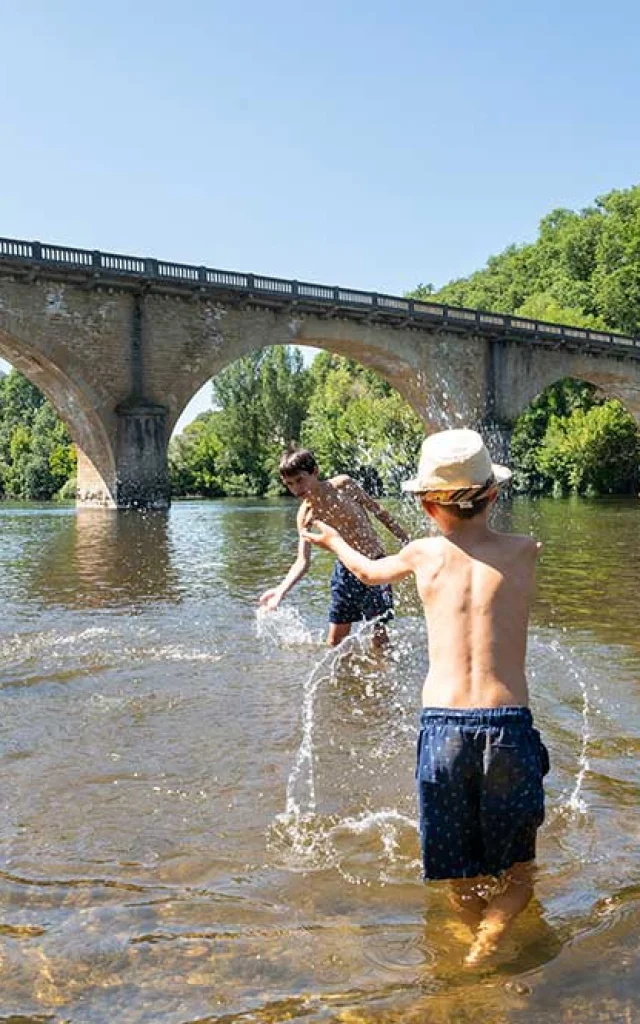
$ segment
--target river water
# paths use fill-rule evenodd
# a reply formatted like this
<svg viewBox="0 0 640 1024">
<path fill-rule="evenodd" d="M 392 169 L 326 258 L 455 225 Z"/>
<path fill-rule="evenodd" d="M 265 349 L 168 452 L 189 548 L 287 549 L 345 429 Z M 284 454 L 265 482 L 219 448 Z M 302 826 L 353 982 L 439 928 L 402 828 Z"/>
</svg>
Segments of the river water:
<svg viewBox="0 0 640 1024">
<path fill-rule="evenodd" d="M 397 589 L 392 649 L 383 661 L 372 656 L 365 632 L 334 653 L 322 647 L 331 558 L 315 551 L 312 570 L 275 615 L 258 617 L 255 598 L 285 572 L 295 552 L 295 501 L 178 502 L 167 515 L 83 512 L 64 507 L 0 506 L 0 656 L 2 809 L 0 827 L 0 1021 L 201 1024 L 208 1022 L 545 1022 L 640 1021 L 640 816 L 640 638 L 637 622 L 640 587 L 640 503 L 634 500 L 516 501 L 495 512 L 502 527 L 534 533 L 545 542 L 528 650 L 533 710 L 551 753 L 546 821 L 540 833 L 536 899 L 518 921 L 496 962 L 482 971 L 462 968 L 466 939 L 452 918 L 443 884 L 420 882 L 413 771 L 419 694 L 427 663 L 424 628 L 410 581 Z M 414 533 L 423 529 L 413 505 L 393 506 Z"/>
</svg>

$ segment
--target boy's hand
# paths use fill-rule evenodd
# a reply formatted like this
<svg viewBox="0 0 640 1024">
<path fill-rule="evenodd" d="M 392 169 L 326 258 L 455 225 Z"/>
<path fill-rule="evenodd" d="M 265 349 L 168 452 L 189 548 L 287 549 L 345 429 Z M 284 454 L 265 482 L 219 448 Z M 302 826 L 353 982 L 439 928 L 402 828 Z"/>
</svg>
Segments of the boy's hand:
<svg viewBox="0 0 640 1024">
<path fill-rule="evenodd" d="M 313 525 L 316 532 L 310 532 L 309 528 L 307 527 L 301 531 L 301 537 L 305 540 L 309 541 L 314 544 L 329 550 L 333 550 L 333 541 L 340 537 L 338 531 L 319 520 L 313 520 Z"/>
<path fill-rule="evenodd" d="M 259 604 L 268 610 L 273 611 L 277 610 L 282 598 L 279 588 L 271 588 L 262 594 L 259 599 Z"/>
</svg>

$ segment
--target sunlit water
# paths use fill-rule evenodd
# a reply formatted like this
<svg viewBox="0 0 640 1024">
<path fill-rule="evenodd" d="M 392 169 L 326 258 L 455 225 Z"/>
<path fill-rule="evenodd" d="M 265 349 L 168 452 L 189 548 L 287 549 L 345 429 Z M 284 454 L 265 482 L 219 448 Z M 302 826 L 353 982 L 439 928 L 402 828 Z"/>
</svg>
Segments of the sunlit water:
<svg viewBox="0 0 640 1024">
<path fill-rule="evenodd" d="M 517 501 L 497 512 L 506 528 L 535 532 L 545 543 L 528 654 L 534 713 L 551 753 L 546 822 L 540 833 L 537 898 L 518 922 L 498 961 L 485 971 L 463 970 L 464 936 L 453 924 L 444 885 L 420 883 L 414 780 L 416 722 L 427 659 L 424 628 L 410 582 L 396 589 L 397 615 L 387 658 L 373 656 L 365 628 L 334 653 L 322 646 L 331 558 L 315 552 L 312 571 L 275 615 L 257 614 L 256 597 L 284 573 L 295 552 L 294 501 L 177 503 L 167 516 L 0 506 L 0 656 L 2 807 L 0 834 L 0 1020 L 16 1022 L 314 1022 L 637 1021 L 640 978 L 640 711 L 637 595 L 640 591 L 640 502 Z M 416 509 L 408 504 L 395 509 L 416 531 Z"/>
</svg>

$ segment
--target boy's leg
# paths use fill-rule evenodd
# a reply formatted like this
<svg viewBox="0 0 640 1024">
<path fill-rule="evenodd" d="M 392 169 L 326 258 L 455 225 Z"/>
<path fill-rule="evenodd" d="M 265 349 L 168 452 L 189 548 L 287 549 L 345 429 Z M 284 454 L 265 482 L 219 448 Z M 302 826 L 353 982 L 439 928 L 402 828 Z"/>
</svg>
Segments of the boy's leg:
<svg viewBox="0 0 640 1024">
<path fill-rule="evenodd" d="M 383 587 L 368 587 L 360 581 L 338 560 L 334 566 L 331 579 L 331 602 L 329 612 L 330 621 L 327 642 L 328 646 L 337 646 L 350 633 L 353 622 L 360 622 L 363 617 L 368 620 L 376 618 L 389 610 L 389 602 L 392 608 L 392 599 L 387 598 Z M 381 621 L 374 624 L 372 642 L 374 648 L 383 648 L 389 643 L 384 623 Z"/>
<path fill-rule="evenodd" d="M 338 623 L 330 622 L 326 642 L 328 646 L 338 646 L 349 634 L 351 630 L 351 623 Z"/>
<path fill-rule="evenodd" d="M 479 879 L 453 879 L 449 882 L 450 892 L 450 901 L 464 923 L 475 929 L 479 925 L 487 908 L 487 899 L 480 895 L 478 891 Z"/>
<path fill-rule="evenodd" d="M 391 587 L 387 585 L 377 585 L 366 588 L 363 584 L 362 597 L 362 612 L 367 622 L 376 619 L 373 630 L 372 643 L 373 647 L 380 650 L 385 648 L 390 644 L 385 624 L 393 617 L 393 596 Z"/>
<path fill-rule="evenodd" d="M 340 561 L 335 561 L 330 581 L 331 597 L 329 612 L 329 627 L 326 642 L 328 646 L 336 647 L 350 634 L 352 622 L 357 620 L 357 614 L 352 614 L 352 589 L 355 584 L 362 586 Z"/>
<path fill-rule="evenodd" d="M 488 901 L 474 941 L 465 959 L 465 963 L 472 966 L 481 963 L 494 953 L 515 917 L 528 905 L 533 893 L 533 881 L 534 861 L 515 864 L 505 873 L 502 890 Z"/>
<path fill-rule="evenodd" d="M 328 646 L 337 646 L 350 634 L 352 623 L 336 623 L 330 622 L 326 642 Z M 376 623 L 373 633 L 372 640 L 373 647 L 379 650 L 383 650 L 388 646 L 389 642 L 388 636 L 385 628 L 382 623 Z"/>
<path fill-rule="evenodd" d="M 532 896 L 534 860 L 536 852 L 536 833 L 544 819 L 544 799 L 543 776 L 548 766 L 543 757 L 543 749 L 539 735 L 533 728 L 530 711 L 526 708 L 495 709 L 486 734 L 483 767 L 481 806 L 481 823 L 486 870 L 502 881 L 495 895 L 489 900 L 474 942 L 466 959 L 467 964 L 479 963 L 492 954 L 512 921 L 527 905 Z"/>
</svg>

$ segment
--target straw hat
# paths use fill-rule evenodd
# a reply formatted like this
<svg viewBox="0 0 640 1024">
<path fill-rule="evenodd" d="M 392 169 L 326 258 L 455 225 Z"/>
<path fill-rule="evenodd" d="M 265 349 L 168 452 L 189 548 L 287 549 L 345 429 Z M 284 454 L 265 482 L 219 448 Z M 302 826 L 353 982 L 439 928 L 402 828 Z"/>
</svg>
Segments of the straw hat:
<svg viewBox="0 0 640 1024">
<path fill-rule="evenodd" d="M 506 483 L 512 475 L 510 470 L 506 467 L 492 463 L 491 458 L 481 437 L 476 431 L 468 429 L 453 429 L 432 434 L 423 441 L 416 478 L 403 482 L 402 489 L 409 492 L 429 495 L 430 500 L 443 504 L 455 504 L 467 507 L 480 498 L 491 488 Z"/>
</svg>

